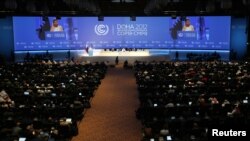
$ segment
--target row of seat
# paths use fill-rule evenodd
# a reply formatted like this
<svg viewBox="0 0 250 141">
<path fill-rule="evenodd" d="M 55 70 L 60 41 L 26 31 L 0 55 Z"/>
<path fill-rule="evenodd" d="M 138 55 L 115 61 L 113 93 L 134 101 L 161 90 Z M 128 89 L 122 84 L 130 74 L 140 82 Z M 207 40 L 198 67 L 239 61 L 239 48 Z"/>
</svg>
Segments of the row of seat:
<svg viewBox="0 0 250 141">
<path fill-rule="evenodd" d="M 213 128 L 224 129 L 246 130 L 249 125 L 250 113 L 249 105 L 250 89 L 250 65 L 246 62 L 135 62 L 134 67 L 139 92 L 140 106 L 137 111 L 137 118 L 140 119 L 143 125 L 143 138 L 145 141 L 150 140 L 208 140 L 211 135 L 211 131 Z"/>
<path fill-rule="evenodd" d="M 22 138 L 26 138 L 26 140 L 43 140 L 41 141 L 53 140 L 57 141 L 64 140 L 70 140 L 74 136 L 78 134 L 77 122 L 82 119 L 84 110 L 91 107 L 90 100 L 94 95 L 93 94 L 95 90 L 101 82 L 105 75 L 107 67 L 104 63 L 72 64 L 52 64 L 30 63 L 19 64 L 13 64 L 2 66 L 0 66 L 0 88 L 2 100 L 0 100 L 0 140 L 9 141 L 17 140 Z"/>
</svg>

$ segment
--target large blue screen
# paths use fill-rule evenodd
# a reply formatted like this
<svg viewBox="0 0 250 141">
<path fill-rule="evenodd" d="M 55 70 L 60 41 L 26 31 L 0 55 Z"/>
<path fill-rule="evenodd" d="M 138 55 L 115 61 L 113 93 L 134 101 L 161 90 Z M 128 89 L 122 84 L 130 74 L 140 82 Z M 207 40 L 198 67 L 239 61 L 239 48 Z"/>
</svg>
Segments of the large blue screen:
<svg viewBox="0 0 250 141">
<path fill-rule="evenodd" d="M 87 47 L 98 48 L 154 48 L 177 49 L 191 49 L 214 50 L 229 50 L 230 46 L 229 42 L 230 40 L 230 26 L 231 18 L 228 16 L 197 16 L 193 17 L 177 17 L 175 20 L 170 17 L 136 17 L 136 21 L 131 21 L 129 17 L 105 17 L 103 21 L 98 21 L 98 17 L 19 17 L 13 17 L 14 44 L 16 51 L 37 50 L 66 50 L 83 49 Z"/>
</svg>

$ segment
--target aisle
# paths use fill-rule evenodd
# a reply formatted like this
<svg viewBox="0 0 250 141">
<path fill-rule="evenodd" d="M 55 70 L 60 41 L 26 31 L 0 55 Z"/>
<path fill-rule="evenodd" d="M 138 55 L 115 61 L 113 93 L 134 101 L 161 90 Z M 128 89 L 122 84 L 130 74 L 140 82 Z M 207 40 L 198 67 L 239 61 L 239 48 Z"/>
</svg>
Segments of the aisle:
<svg viewBox="0 0 250 141">
<path fill-rule="evenodd" d="M 106 75 L 101 84 L 96 92 L 94 97 L 91 103 L 91 108 L 87 110 L 85 116 L 79 126 L 79 132 L 78 136 L 74 137 L 72 141 L 139 141 L 141 138 L 141 126 L 140 121 L 136 119 L 135 111 L 139 106 L 138 96 L 137 92 L 137 88 L 134 75 L 132 70 L 125 70 L 120 67 L 116 68 L 109 68 Z"/>
</svg>

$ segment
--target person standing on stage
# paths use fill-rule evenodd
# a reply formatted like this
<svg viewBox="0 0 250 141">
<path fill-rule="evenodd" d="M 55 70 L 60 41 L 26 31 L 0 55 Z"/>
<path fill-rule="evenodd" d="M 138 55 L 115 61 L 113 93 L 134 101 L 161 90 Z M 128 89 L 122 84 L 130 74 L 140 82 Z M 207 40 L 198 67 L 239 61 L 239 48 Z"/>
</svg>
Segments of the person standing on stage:
<svg viewBox="0 0 250 141">
<path fill-rule="evenodd" d="M 118 65 L 119 62 L 118 55 L 115 60 L 116 65 Z"/>
</svg>

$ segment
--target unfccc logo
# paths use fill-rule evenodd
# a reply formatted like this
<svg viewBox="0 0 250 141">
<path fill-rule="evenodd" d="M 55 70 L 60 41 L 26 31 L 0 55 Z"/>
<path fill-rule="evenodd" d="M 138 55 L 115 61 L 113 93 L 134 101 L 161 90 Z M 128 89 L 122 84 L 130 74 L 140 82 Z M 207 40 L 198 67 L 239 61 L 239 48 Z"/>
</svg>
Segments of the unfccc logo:
<svg viewBox="0 0 250 141">
<path fill-rule="evenodd" d="M 179 38 L 180 37 L 183 37 L 184 36 L 183 33 L 178 33 Z"/>
<path fill-rule="evenodd" d="M 100 25 L 95 25 L 95 33 L 98 35 L 107 35 L 109 31 L 109 29 L 108 25 L 98 24 Z"/>
</svg>

